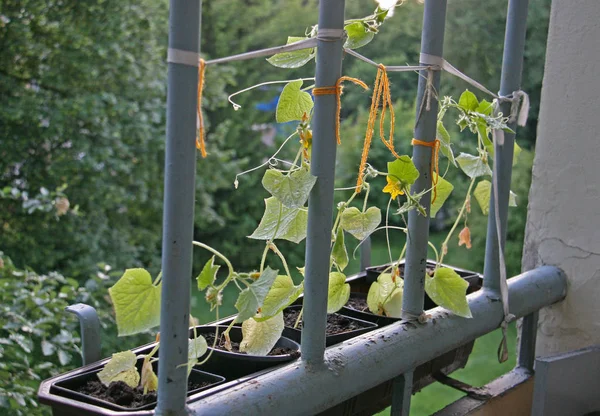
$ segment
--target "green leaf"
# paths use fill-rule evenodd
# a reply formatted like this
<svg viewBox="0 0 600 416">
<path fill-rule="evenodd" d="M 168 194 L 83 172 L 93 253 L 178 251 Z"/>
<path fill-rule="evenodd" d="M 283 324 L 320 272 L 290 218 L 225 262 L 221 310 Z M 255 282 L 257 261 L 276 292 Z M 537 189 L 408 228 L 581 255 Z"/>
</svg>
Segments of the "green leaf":
<svg viewBox="0 0 600 416">
<path fill-rule="evenodd" d="M 350 296 L 350 284 L 346 283 L 346 276 L 342 273 L 336 272 L 332 272 L 329 276 L 328 296 L 327 313 L 335 313 L 346 304 Z"/>
<path fill-rule="evenodd" d="M 283 123 L 296 120 L 302 120 L 305 113 L 309 114 L 313 107 L 314 103 L 310 94 L 301 90 L 303 82 L 300 80 L 290 82 L 286 85 L 280 95 L 276 110 L 276 121 L 279 123 Z"/>
<path fill-rule="evenodd" d="M 340 222 L 340 226 L 356 238 L 362 240 L 368 236 L 377 228 L 381 221 L 381 212 L 379 208 L 373 207 L 368 208 L 365 212 L 361 212 L 357 207 L 351 207 L 345 209 L 342 213 Z"/>
<path fill-rule="evenodd" d="M 401 182 L 402 186 L 409 186 L 413 184 L 419 176 L 419 173 L 413 162 L 409 156 L 404 155 L 392 162 L 388 162 L 388 176 L 391 176 L 392 178 Z"/>
<path fill-rule="evenodd" d="M 309 48 L 296 51 L 282 53 L 274 55 L 266 60 L 272 65 L 281 68 L 297 68 L 304 65 L 314 58 L 315 54 L 315 48 Z M 287 44 L 295 43 L 302 40 L 309 39 L 306 37 L 292 37 L 288 37 Z"/>
<path fill-rule="evenodd" d="M 137 359 L 135 354 L 131 351 L 123 351 L 125 352 L 114 353 L 111 358 L 97 375 L 99 379 L 107 388 L 112 381 L 123 381 L 130 386 L 135 388 L 139 383 L 140 377 L 135 366 Z"/>
<path fill-rule="evenodd" d="M 437 192 L 437 196 L 434 202 L 432 202 L 430 210 L 430 217 L 434 218 L 439 210 L 443 205 L 447 199 L 454 188 L 452 184 L 444 178 L 438 175 L 434 172 L 434 178 L 438 177 L 437 187 L 436 185 Z"/>
<path fill-rule="evenodd" d="M 201 335 L 197 335 L 196 337 L 188 340 L 188 359 L 197 359 L 203 356 L 207 352 L 208 348 L 207 342 L 205 338 Z"/>
<path fill-rule="evenodd" d="M 371 312 L 378 315 L 401 318 L 403 287 L 403 281 L 398 278 L 398 282 L 395 282 L 390 273 L 383 273 L 378 276 L 377 281 L 372 283 L 367 296 L 367 304 Z"/>
<path fill-rule="evenodd" d="M 513 159 L 512 166 L 515 166 L 518 162 L 519 157 L 522 151 L 522 148 L 515 142 L 514 141 Z"/>
<path fill-rule="evenodd" d="M 352 49 L 357 49 L 367 44 L 373 40 L 375 34 L 372 32 L 367 30 L 367 27 L 361 22 L 354 22 L 344 27 L 348 37 L 344 45 L 345 48 Z"/>
<path fill-rule="evenodd" d="M 491 182 L 487 180 L 481 180 L 476 186 L 473 194 L 481 209 L 484 215 L 488 215 L 489 211 L 489 207 L 491 191 Z"/>
<path fill-rule="evenodd" d="M 283 239 L 298 243 L 306 237 L 308 215 L 306 209 L 288 208 L 283 206 L 279 200 L 273 196 L 265 200 L 266 209 L 258 227 L 249 238 L 262 240 Z"/>
<path fill-rule="evenodd" d="M 285 207 L 292 208 L 298 208 L 303 207 L 307 200 L 310 192 L 316 181 L 316 176 L 311 175 L 307 166 L 304 166 L 290 174 L 285 175 L 280 171 L 272 169 L 267 170 L 262 180 L 262 184 L 264 188 L 281 202 Z"/>
<path fill-rule="evenodd" d="M 236 322 L 242 322 L 254 316 L 262 305 L 271 287 L 277 276 L 277 271 L 267 267 L 261 274 L 258 279 L 240 293 L 236 302 L 235 305 L 239 312 L 236 318 Z"/>
<path fill-rule="evenodd" d="M 220 267 L 219 265 L 214 265 L 215 256 L 211 256 L 213 257 L 207 261 L 197 279 L 198 289 L 203 290 L 208 286 L 213 284 L 216 278 L 216 275 Z"/>
<path fill-rule="evenodd" d="M 481 157 L 465 153 L 461 153 L 456 159 L 459 165 L 465 174 L 471 178 L 475 178 L 481 176 L 488 175 L 492 176 L 492 172 L 488 164 L 483 161 Z"/>
<path fill-rule="evenodd" d="M 302 293 L 304 288 L 303 283 L 296 286 L 291 278 L 285 274 L 277 276 L 264 300 L 260 314 L 254 317 L 255 320 L 260 321 L 269 319 L 280 312 L 295 301 Z"/>
<path fill-rule="evenodd" d="M 280 338 L 284 328 L 283 311 L 268 319 L 260 322 L 251 318 L 243 322 L 242 327 L 243 338 L 240 344 L 240 351 L 251 355 L 262 356 L 266 356 L 272 349 Z"/>
<path fill-rule="evenodd" d="M 459 99 L 458 105 L 465 111 L 476 111 L 479 106 L 479 102 L 474 94 L 468 90 L 465 90 L 461 95 Z"/>
<path fill-rule="evenodd" d="M 457 166 L 453 151 L 451 145 L 451 138 L 449 134 L 442 121 L 441 120 L 437 122 L 437 137 L 440 142 L 440 149 L 443 155 L 449 159 L 452 164 L 456 167 Z"/>
<path fill-rule="evenodd" d="M 108 290 L 114 306 L 119 336 L 130 335 L 145 331 L 160 324 L 160 306 L 161 284 L 154 285 L 150 275 L 145 269 L 137 268 L 135 269 L 127 269 L 123 275 L 116 284 Z"/>
<path fill-rule="evenodd" d="M 349 259 L 345 244 L 343 228 L 338 226 L 338 230 L 332 250 L 332 257 L 334 261 L 337 265 L 342 272 L 349 263 Z"/>
<path fill-rule="evenodd" d="M 436 304 L 445 308 L 451 311 L 456 315 L 467 318 L 471 318 L 472 316 L 466 297 L 466 293 L 468 286 L 467 281 L 463 279 L 453 270 L 449 268 L 443 267 L 437 269 L 432 277 L 426 274 L 425 289 L 428 295 Z"/>
<path fill-rule="evenodd" d="M 479 103 L 479 104 L 475 111 L 476 112 L 489 116 L 492 114 L 493 110 L 493 104 L 484 99 Z"/>
<path fill-rule="evenodd" d="M 511 207 L 516 207 L 517 205 L 517 195 L 511 190 L 509 194 L 509 200 L 508 205 Z"/>
</svg>

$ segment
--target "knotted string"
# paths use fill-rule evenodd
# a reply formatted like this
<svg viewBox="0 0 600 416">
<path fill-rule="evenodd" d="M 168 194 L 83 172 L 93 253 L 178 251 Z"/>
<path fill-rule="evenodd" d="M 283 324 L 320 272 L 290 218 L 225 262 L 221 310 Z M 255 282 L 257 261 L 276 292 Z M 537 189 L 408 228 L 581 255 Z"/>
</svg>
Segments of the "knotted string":
<svg viewBox="0 0 600 416">
<path fill-rule="evenodd" d="M 433 196 L 431 202 L 433 204 L 437 197 L 437 187 L 439 176 L 439 157 L 440 141 L 436 139 L 430 142 L 423 141 L 413 138 L 410 144 L 414 146 L 416 145 L 423 146 L 431 148 L 430 175 L 432 179 L 433 189 Z M 435 171 L 435 175 L 433 174 Z"/>
<path fill-rule="evenodd" d="M 360 193 L 362 187 L 365 168 L 371 143 L 375 128 L 375 124 L 378 113 L 378 108 L 381 101 L 381 116 L 379 122 L 380 137 L 382 141 L 390 151 L 396 158 L 400 157 L 395 151 L 393 142 L 395 119 L 390 90 L 389 85 L 389 80 L 385 65 L 379 64 L 373 92 L 372 101 L 369 114 L 367 129 L 364 142 L 362 155 L 359 169 L 357 182 L 355 192 Z M 389 106 L 390 124 L 389 138 L 386 140 L 384 127 L 385 119 L 385 113 Z"/>
<path fill-rule="evenodd" d="M 360 86 L 366 90 L 370 88 L 362 81 L 356 78 L 345 76 L 339 78 L 334 86 L 317 87 L 313 88 L 312 92 L 314 96 L 331 95 L 336 95 L 336 115 L 335 134 L 338 145 L 341 144 L 340 133 L 340 123 L 341 105 L 342 83 L 345 81 L 350 81 Z"/>
<path fill-rule="evenodd" d="M 201 152 L 202 157 L 205 158 L 207 155 L 205 147 L 205 136 L 203 115 L 201 107 L 202 103 L 202 98 L 204 85 L 205 71 L 206 64 L 204 59 L 200 59 L 199 62 L 198 76 L 197 99 L 197 129 L 196 146 Z"/>
</svg>

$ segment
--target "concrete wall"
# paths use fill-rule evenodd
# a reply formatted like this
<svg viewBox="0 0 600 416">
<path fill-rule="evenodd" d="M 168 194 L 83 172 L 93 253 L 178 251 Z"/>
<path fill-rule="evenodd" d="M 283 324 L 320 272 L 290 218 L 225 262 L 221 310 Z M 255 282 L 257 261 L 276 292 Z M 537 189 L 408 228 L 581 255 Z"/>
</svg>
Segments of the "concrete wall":
<svg viewBox="0 0 600 416">
<path fill-rule="evenodd" d="M 570 285 L 568 295 L 565 301 L 540 312 L 537 349 L 538 355 L 549 355 L 600 343 L 600 0 L 553 0 L 548 40 L 548 47 L 543 85 L 532 185 L 530 193 L 523 261 L 524 271 L 543 264 L 557 265 L 567 273 Z"/>
</svg>

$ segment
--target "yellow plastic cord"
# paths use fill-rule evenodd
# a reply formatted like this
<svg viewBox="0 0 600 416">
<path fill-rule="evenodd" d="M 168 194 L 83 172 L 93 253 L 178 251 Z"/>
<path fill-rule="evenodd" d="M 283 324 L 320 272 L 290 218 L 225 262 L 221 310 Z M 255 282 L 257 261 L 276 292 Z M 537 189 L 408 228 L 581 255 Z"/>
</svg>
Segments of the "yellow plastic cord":
<svg viewBox="0 0 600 416">
<path fill-rule="evenodd" d="M 205 67 L 206 67 L 204 59 L 200 59 L 199 62 L 198 80 L 197 99 L 197 111 L 198 123 L 199 123 L 196 140 L 196 146 L 201 152 L 202 157 L 205 158 L 207 155 L 205 147 L 205 138 L 204 123 L 202 111 L 201 107 L 204 84 Z"/>
<path fill-rule="evenodd" d="M 428 142 L 423 141 L 413 138 L 411 142 L 413 146 L 417 145 L 422 146 L 429 147 L 432 149 L 431 151 L 430 174 L 432 179 L 433 189 L 433 196 L 431 202 L 433 204 L 437 197 L 437 185 L 439 177 L 439 154 L 440 142 L 437 138 L 434 141 Z M 433 176 L 434 171 L 437 175 Z"/>
</svg>

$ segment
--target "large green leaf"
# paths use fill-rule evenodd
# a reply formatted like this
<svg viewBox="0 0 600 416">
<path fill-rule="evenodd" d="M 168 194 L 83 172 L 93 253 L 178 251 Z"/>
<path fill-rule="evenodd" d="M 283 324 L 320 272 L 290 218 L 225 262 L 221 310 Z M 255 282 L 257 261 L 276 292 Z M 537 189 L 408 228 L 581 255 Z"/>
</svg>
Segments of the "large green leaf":
<svg viewBox="0 0 600 416">
<path fill-rule="evenodd" d="M 298 243 L 306 237 L 308 215 L 306 209 L 288 208 L 282 205 L 276 197 L 271 197 L 265 200 L 265 211 L 258 227 L 249 238 L 262 240 L 283 239 Z"/>
<path fill-rule="evenodd" d="M 413 184 L 419 176 L 419 171 L 418 171 L 410 157 L 406 155 L 403 155 L 392 162 L 388 162 L 388 175 L 392 177 L 393 179 L 398 180 L 402 183 L 402 186 L 409 186 Z"/>
<path fill-rule="evenodd" d="M 332 256 L 333 260 L 342 272 L 349 263 L 349 259 L 345 244 L 343 228 L 338 226 L 338 230 L 332 250 Z"/>
<path fill-rule="evenodd" d="M 113 353 L 111 358 L 97 375 L 100 381 L 106 386 L 115 381 L 122 381 L 132 387 L 136 388 L 140 380 L 140 377 L 135 366 L 137 359 L 135 354 L 131 351 L 125 351 L 123 352 Z"/>
<path fill-rule="evenodd" d="M 476 111 L 479 106 L 479 102 L 474 94 L 468 90 L 465 90 L 461 95 L 459 99 L 458 105 L 465 111 Z"/>
<path fill-rule="evenodd" d="M 454 188 L 452 184 L 448 181 L 434 172 L 434 178 L 438 178 L 437 187 L 436 185 L 437 195 L 436 200 L 432 202 L 430 210 L 430 217 L 434 218 L 439 210 L 443 205 L 447 199 Z"/>
<path fill-rule="evenodd" d="M 240 293 L 234 307 L 238 308 L 238 314 L 236 318 L 236 322 L 242 322 L 254 316 L 262 305 L 271 287 L 277 276 L 277 271 L 267 267 L 261 274 L 258 279 Z"/>
<path fill-rule="evenodd" d="M 346 276 L 342 273 L 336 272 L 332 272 L 329 276 L 328 296 L 327 313 L 335 313 L 347 303 L 350 295 L 350 285 L 346 281 Z"/>
<path fill-rule="evenodd" d="M 212 285 L 216 279 L 216 275 L 220 266 L 218 265 L 214 265 L 215 256 L 212 256 L 206 263 L 197 278 L 198 289 L 203 290 L 210 285 Z"/>
<path fill-rule="evenodd" d="M 488 164 L 484 162 L 481 157 L 465 153 L 460 153 L 456 160 L 461 168 L 465 174 L 471 178 L 475 178 L 481 176 L 488 175 L 492 176 L 492 172 Z"/>
<path fill-rule="evenodd" d="M 119 336 L 129 335 L 139 333 L 154 327 L 160 324 L 160 306 L 161 284 L 153 285 L 150 274 L 144 269 L 138 268 L 134 269 L 127 269 L 123 275 L 116 284 L 108 290 L 114 306 Z"/>
<path fill-rule="evenodd" d="M 296 51 L 280 53 L 268 58 L 267 61 L 274 66 L 282 68 L 297 68 L 302 66 L 315 57 L 315 48 L 309 48 Z M 309 39 L 306 37 L 293 37 L 289 36 L 286 44 L 294 43 L 302 40 Z"/>
<path fill-rule="evenodd" d="M 474 190 L 473 194 L 484 215 L 488 215 L 492 188 L 491 182 L 486 180 L 481 180 L 477 185 Z M 509 206 L 517 206 L 516 198 L 516 194 L 512 191 L 510 191 L 509 196 Z"/>
<path fill-rule="evenodd" d="M 291 82 L 286 85 L 280 95 L 276 110 L 276 121 L 279 123 L 283 123 L 296 120 L 301 121 L 305 113 L 309 114 L 313 107 L 314 103 L 310 94 L 300 89 L 303 83 L 301 80 Z"/>
<path fill-rule="evenodd" d="M 379 208 L 373 207 L 368 208 L 365 212 L 361 212 L 357 207 L 351 207 L 345 209 L 342 213 L 340 222 L 340 226 L 356 238 L 362 240 L 368 236 L 377 228 L 381 221 L 381 212 Z"/>
<path fill-rule="evenodd" d="M 251 355 L 266 356 L 272 349 L 280 338 L 284 328 L 283 312 L 281 312 L 267 320 L 259 321 L 251 318 L 245 321 L 242 325 L 242 330 L 243 338 L 240 344 L 240 351 Z"/>
<path fill-rule="evenodd" d="M 456 315 L 467 318 L 471 318 L 472 316 L 466 297 L 466 293 L 468 286 L 467 281 L 463 279 L 453 270 L 447 267 L 437 268 L 433 276 L 426 275 L 425 288 L 428 295 L 436 304 L 445 308 L 451 311 Z"/>
<path fill-rule="evenodd" d="M 298 208 L 303 207 L 307 200 L 310 192 L 316 181 L 316 176 L 311 175 L 307 166 L 304 166 L 290 174 L 284 174 L 278 170 L 272 169 L 267 170 L 262 180 L 263 187 L 281 202 L 285 207 L 292 208 Z"/>
<path fill-rule="evenodd" d="M 348 37 L 345 43 L 344 47 L 350 49 L 357 49 L 367 44 L 373 40 L 375 34 L 367 29 L 367 27 L 361 22 L 354 22 L 344 27 Z"/>
<path fill-rule="evenodd" d="M 390 273 L 381 273 L 378 278 L 377 281 L 372 283 L 367 296 L 367 304 L 371 312 L 378 315 L 400 318 L 401 316 L 403 289 L 403 281 L 398 278 L 399 282 L 395 282 Z"/>
<path fill-rule="evenodd" d="M 268 319 L 281 312 L 285 308 L 294 302 L 302 293 L 304 288 L 303 283 L 296 286 L 290 277 L 286 275 L 278 275 L 272 285 L 261 307 L 260 316 L 255 316 L 254 319 L 259 321 Z"/>
</svg>

